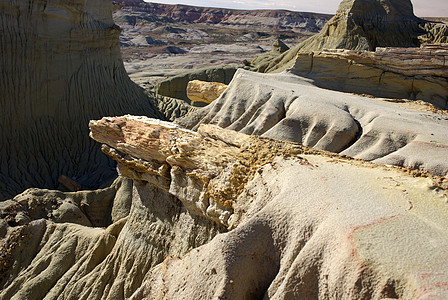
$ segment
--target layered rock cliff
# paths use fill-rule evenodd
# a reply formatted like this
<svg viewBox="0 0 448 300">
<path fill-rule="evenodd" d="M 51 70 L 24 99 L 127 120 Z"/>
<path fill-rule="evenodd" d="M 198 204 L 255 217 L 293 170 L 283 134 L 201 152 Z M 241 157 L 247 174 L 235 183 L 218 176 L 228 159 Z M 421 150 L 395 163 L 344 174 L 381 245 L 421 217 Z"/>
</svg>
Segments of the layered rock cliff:
<svg viewBox="0 0 448 300">
<path fill-rule="evenodd" d="M 305 31 L 318 32 L 330 18 L 331 16 L 327 14 L 288 11 L 284 10 L 239 10 L 218 8 L 200 7 L 184 5 L 171 5 L 156 3 L 150 3 L 139 0 L 122 0 L 121 2 L 125 9 L 115 17 L 125 22 L 138 26 L 158 20 L 162 21 L 194 23 L 217 24 L 224 26 L 252 28 L 253 27 L 261 27 L 275 29 L 290 29 L 299 31 L 301 30 Z"/>
<path fill-rule="evenodd" d="M 443 109 L 448 109 L 448 45 L 427 45 L 420 48 L 377 48 L 375 52 L 347 50 L 329 50 L 308 52 L 304 51 L 299 53 L 290 71 L 298 75 L 313 79 L 314 83 L 321 87 L 340 91 L 372 95 L 377 97 L 398 98 L 417 100 L 423 100 Z"/>
<path fill-rule="evenodd" d="M 12 199 L 7 213 L 30 217 L 21 224 L 2 225 L 2 266 L 6 266 L 0 297 L 11 299 L 126 299 L 211 299 L 219 297 L 231 299 L 288 298 L 398 298 L 411 299 L 444 298 L 448 295 L 446 269 L 448 179 L 401 168 L 384 167 L 288 142 L 248 135 L 210 125 L 202 125 L 197 133 L 166 123 L 146 118 L 126 116 L 90 122 L 92 137 L 104 143 L 103 151 L 119 162 L 121 174 L 131 179 L 132 195 L 128 210 L 114 210 L 114 223 L 105 228 L 92 228 L 85 224 L 64 223 L 61 219 L 33 220 L 32 209 L 42 206 L 42 196 L 47 195 L 46 201 L 53 199 L 55 208 L 60 214 L 71 195 L 34 190 Z M 80 207 L 90 219 L 96 210 L 86 211 L 81 204 L 89 200 L 91 208 L 105 201 L 91 194 L 86 198 L 80 197 L 70 205 Z M 114 198 L 112 208 L 127 207 L 122 200 Z M 130 186 L 117 183 L 114 188 L 126 193 Z M 65 220 L 76 220 L 72 215 Z"/>
<path fill-rule="evenodd" d="M 159 112 L 149 99 L 128 77 L 122 63 L 118 40 L 121 29 L 112 21 L 112 12 L 116 7 L 108 0 L 47 1 L 15 0 L 0 2 L 0 104 L 2 111 L 0 122 L 0 200 L 10 197 L 29 187 L 39 187 L 56 188 L 58 177 L 63 174 L 73 178 L 85 187 L 94 187 L 114 176 L 114 164 L 100 153 L 99 147 L 87 138 L 89 119 L 126 113 L 136 113 L 159 117 Z"/>
</svg>

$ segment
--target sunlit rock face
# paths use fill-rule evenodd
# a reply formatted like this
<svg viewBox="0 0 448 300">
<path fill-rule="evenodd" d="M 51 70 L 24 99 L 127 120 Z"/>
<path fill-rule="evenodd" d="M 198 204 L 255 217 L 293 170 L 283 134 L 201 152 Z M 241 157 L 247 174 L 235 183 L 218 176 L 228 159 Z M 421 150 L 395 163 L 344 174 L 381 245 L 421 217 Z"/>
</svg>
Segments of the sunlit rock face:
<svg viewBox="0 0 448 300">
<path fill-rule="evenodd" d="M 413 12 L 413 7 L 410 0 L 394 0 L 390 1 L 378 0 L 343 0 L 340 4 L 336 14 L 325 26 L 321 32 L 304 43 L 304 48 L 308 50 L 329 49 L 337 48 L 359 50 L 373 50 L 377 47 L 391 46 L 398 47 L 407 47 L 418 46 L 422 43 L 429 42 L 445 42 L 448 38 L 446 30 L 446 25 L 442 25 L 439 29 L 439 24 L 425 21 L 415 16 Z M 445 31 L 440 31 L 441 28 L 445 28 Z"/>
<path fill-rule="evenodd" d="M 114 164 L 100 153 L 98 146 L 88 139 L 88 120 L 102 116 L 129 113 L 145 114 L 158 117 L 158 112 L 140 89 L 128 78 L 122 63 L 118 40 L 121 29 L 112 21 L 112 12 L 115 8 L 110 0 L 46 1 L 22 1 L 1 1 L 0 7 L 0 104 L 2 111 L 0 122 L 0 199 L 5 199 L 29 187 L 55 188 L 59 176 L 63 174 L 73 178 L 86 187 L 94 187 L 114 175 Z"/>
<path fill-rule="evenodd" d="M 390 99 L 368 97 L 328 90 L 315 86 L 313 80 L 286 73 L 278 74 L 261 74 L 240 69 L 224 93 L 216 100 L 207 106 L 176 120 L 178 124 L 197 131 L 201 124 L 211 124 L 248 134 L 295 142 L 314 148 L 338 153 L 376 163 L 400 166 L 444 176 L 448 176 L 448 164 L 446 158 L 448 154 L 448 115 L 442 110 L 438 113 L 430 113 L 431 106 L 419 104 L 414 101 L 402 101 L 402 103 L 392 103 Z"/>
<path fill-rule="evenodd" d="M 421 19 L 414 15 L 411 0 L 343 0 L 340 4 L 335 16 L 327 22 L 321 31 L 272 60 L 257 68 L 267 72 L 276 72 L 284 70 L 292 65 L 296 55 L 300 51 L 315 51 L 327 49 L 342 49 L 374 51 L 378 47 L 418 47 L 423 44 L 448 43 L 448 26 L 443 23 L 432 22 Z"/>
<path fill-rule="evenodd" d="M 416 48 L 377 48 L 375 52 L 371 51 L 360 51 L 339 49 L 318 51 L 303 51 L 298 54 L 294 64 L 289 70 L 296 74 L 313 80 L 315 84 L 321 87 L 334 90 L 369 95 L 394 99 L 400 99 L 423 100 L 443 109 L 448 109 L 448 44 L 428 45 Z"/>
<path fill-rule="evenodd" d="M 32 189 L 0 204 L 0 289 L 0 299 L 212 299 L 216 298 L 239 299 L 329 299 L 389 298 L 410 299 L 446 298 L 448 278 L 446 274 L 448 197 L 448 179 L 419 171 L 373 164 L 362 160 L 314 149 L 295 143 L 240 133 L 211 125 L 202 125 L 194 132 L 160 120 L 127 115 L 90 122 L 91 137 L 104 144 L 102 150 L 118 162 L 121 176 L 109 189 L 68 193 Z M 427 152 L 428 160 L 436 159 L 435 155 Z"/>
</svg>

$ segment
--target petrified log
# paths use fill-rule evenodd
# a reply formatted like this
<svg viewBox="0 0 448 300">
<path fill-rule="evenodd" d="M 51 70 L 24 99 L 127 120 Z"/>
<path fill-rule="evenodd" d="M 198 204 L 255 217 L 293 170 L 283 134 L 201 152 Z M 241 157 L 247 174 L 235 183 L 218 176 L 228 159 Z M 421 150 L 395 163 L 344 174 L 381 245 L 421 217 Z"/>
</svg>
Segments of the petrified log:
<svg viewBox="0 0 448 300">
<path fill-rule="evenodd" d="M 42 220 L 32 221 L 24 225 L 7 227 L 7 236 L 0 245 L 5 278 L 0 297 L 18 299 L 55 298 L 208 299 L 218 297 L 232 299 L 287 298 L 390 298 L 421 299 L 447 296 L 448 212 L 448 179 L 400 168 L 380 166 L 323 151 L 311 149 L 294 143 L 247 135 L 209 125 L 202 125 L 196 133 L 171 124 L 148 118 L 126 116 L 117 118 L 105 118 L 90 123 L 92 137 L 106 144 L 102 149 L 119 163 L 120 173 L 133 179 L 132 203 L 128 216 L 105 228 L 93 228 L 67 223 L 57 224 Z M 38 197 L 47 194 L 36 191 L 14 198 L 22 212 L 28 215 L 25 205 L 38 202 Z M 8 212 L 14 213 L 13 202 Z"/>
<path fill-rule="evenodd" d="M 125 168 L 133 170 L 131 177 L 140 180 L 159 171 L 152 166 L 165 163 L 170 172 L 169 192 L 179 198 L 190 209 L 213 218 L 210 208 L 218 206 L 227 207 L 227 216 L 218 220 L 234 230 L 226 234 L 220 234 L 210 242 L 180 257 L 170 257 L 150 271 L 132 299 L 147 297 L 152 299 L 221 297 L 231 299 L 278 298 L 374 298 L 391 297 L 408 298 L 443 297 L 448 294 L 445 256 L 448 243 L 446 218 L 448 214 L 447 199 L 447 179 L 429 176 L 413 177 L 407 174 L 420 174 L 407 170 L 383 167 L 286 142 L 277 141 L 221 129 L 211 125 L 202 125 L 196 133 L 153 120 L 128 116 L 120 118 L 106 118 L 90 124 L 92 137 L 109 145 L 102 148 Z"/>
</svg>

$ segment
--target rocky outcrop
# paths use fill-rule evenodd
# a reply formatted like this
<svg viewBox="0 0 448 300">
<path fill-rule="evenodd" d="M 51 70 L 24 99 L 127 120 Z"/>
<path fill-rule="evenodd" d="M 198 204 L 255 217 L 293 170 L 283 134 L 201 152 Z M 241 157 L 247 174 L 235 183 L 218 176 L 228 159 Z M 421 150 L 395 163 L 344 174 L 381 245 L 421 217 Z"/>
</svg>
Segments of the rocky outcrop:
<svg viewBox="0 0 448 300">
<path fill-rule="evenodd" d="M 13 198 L 0 203 L 0 213 L 2 220 L 12 227 L 20 225 L 25 225 L 32 221 L 42 219 L 46 219 L 55 223 L 64 223 L 68 222 L 91 227 L 105 227 L 110 225 L 125 217 L 129 214 L 131 203 L 132 189 L 133 185 L 132 180 L 124 178 L 117 178 L 111 186 L 103 189 L 91 191 L 67 192 L 39 189 L 35 188 L 29 189 Z"/>
<path fill-rule="evenodd" d="M 253 71 L 262 72 L 266 72 L 265 67 L 273 60 L 290 49 L 289 47 L 280 40 L 276 40 L 273 45 L 273 49 L 271 51 L 261 54 L 251 61 L 249 65 L 251 65 L 256 66 Z"/>
<path fill-rule="evenodd" d="M 200 106 L 204 106 L 214 101 L 224 92 L 227 87 L 227 85 L 217 82 L 208 82 L 196 80 L 188 82 L 187 89 L 187 97 L 192 101 L 192 105 Z"/>
<path fill-rule="evenodd" d="M 311 37 L 265 64 L 263 68 L 264 72 L 276 72 L 284 70 L 292 65 L 294 59 L 299 51 L 317 51 L 327 49 L 344 49 L 373 51 L 378 47 L 418 47 L 423 44 L 448 43 L 448 26 L 443 23 L 426 21 L 415 16 L 413 12 L 413 7 L 410 0 L 394 0 L 390 1 L 372 0 L 343 0 L 340 5 L 335 16 L 325 24 L 324 28 L 317 34 Z"/>
<path fill-rule="evenodd" d="M 444 176 L 448 175 L 448 164 L 445 158 L 448 154 L 448 117 L 445 113 L 436 115 L 424 110 L 415 103 L 391 103 L 381 99 L 370 98 L 318 88 L 310 80 L 290 74 L 264 74 L 251 72 L 240 69 L 237 73 L 224 94 L 205 108 L 201 109 L 175 121 L 185 127 L 195 130 L 202 124 L 213 124 L 244 133 L 301 143 L 306 146 L 338 153 L 381 164 L 394 165 L 425 171 Z"/>
<path fill-rule="evenodd" d="M 121 30 L 112 22 L 112 12 L 115 8 L 110 0 L 80 1 L 21 1 L 3 1 L 0 5 L 0 104 L 2 111 L 0 122 L 0 200 L 10 197 L 28 187 L 56 188 L 59 176 L 64 175 L 75 179 L 84 187 L 95 187 L 115 176 L 114 164 L 103 156 L 96 145 L 87 138 L 89 119 L 126 113 L 142 113 L 156 117 L 161 116 L 145 94 L 127 77 L 121 58 L 118 39 Z"/>
<path fill-rule="evenodd" d="M 187 86 L 190 81 L 197 80 L 205 81 L 210 82 L 216 82 L 225 84 L 229 84 L 238 68 L 242 66 L 239 65 L 223 65 L 221 66 L 211 67 L 184 73 L 167 79 L 159 83 L 158 84 L 155 89 L 155 92 L 160 95 L 182 100 L 189 102 L 190 101 L 187 95 Z"/>
<path fill-rule="evenodd" d="M 324 27 L 320 33 L 312 37 L 303 43 L 302 50 L 340 49 L 367 50 L 373 51 L 378 47 L 414 47 L 419 46 L 424 43 L 446 43 L 448 40 L 448 27 L 440 23 L 434 23 L 420 19 L 414 15 L 412 4 L 410 0 L 394 0 L 390 1 L 370 0 L 343 0 L 339 6 L 337 13 Z"/>
<path fill-rule="evenodd" d="M 377 97 L 400 98 L 426 101 L 442 109 L 448 109 L 448 46 L 438 45 L 428 45 L 421 48 L 377 48 L 376 52 L 347 50 L 329 50 L 310 52 L 300 52 L 297 57 L 294 66 L 289 70 L 298 75 L 312 79 L 316 85 L 329 89 L 355 93 L 372 95 Z"/>
<path fill-rule="evenodd" d="M 102 150 L 118 162 L 121 175 L 132 179 L 132 196 L 129 213 L 104 229 L 40 219 L 24 221 L 23 225 L 1 223 L 0 233 L 6 234 L 0 246 L 4 278 L 0 297 L 11 299 L 93 299 L 144 299 L 208 299 L 219 297 L 232 299 L 277 298 L 392 298 L 421 299 L 447 296 L 446 255 L 448 240 L 445 232 L 448 209 L 448 179 L 399 168 L 384 167 L 292 143 L 239 133 L 210 125 L 202 125 L 196 133 L 168 123 L 141 117 L 126 116 L 117 118 L 105 118 L 90 123 L 92 137 L 105 144 Z M 29 203 L 36 203 L 39 190 L 15 197 L 11 205 L 22 206 L 21 214 L 29 214 Z"/>
</svg>

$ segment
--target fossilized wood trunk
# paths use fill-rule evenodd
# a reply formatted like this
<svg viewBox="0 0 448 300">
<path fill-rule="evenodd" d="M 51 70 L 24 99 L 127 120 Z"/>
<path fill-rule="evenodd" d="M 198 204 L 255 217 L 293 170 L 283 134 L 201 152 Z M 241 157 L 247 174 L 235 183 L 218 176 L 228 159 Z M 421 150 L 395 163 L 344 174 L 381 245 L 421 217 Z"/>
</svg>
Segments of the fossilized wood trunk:
<svg viewBox="0 0 448 300">
<path fill-rule="evenodd" d="M 440 283 L 448 280 L 443 271 L 447 267 L 444 259 L 445 247 L 429 247 L 420 232 L 444 245 L 448 242 L 445 235 L 433 229 L 433 222 L 447 230 L 444 214 L 448 214 L 446 203 L 446 179 L 434 177 L 412 178 L 402 170 L 381 167 L 358 160 L 352 160 L 295 144 L 245 135 L 208 125 L 200 126 L 197 134 L 169 124 L 141 118 L 128 116 L 121 118 L 107 118 L 91 123 L 92 137 L 108 145 L 102 149 L 119 162 L 125 176 L 150 182 L 178 197 L 190 211 L 213 219 L 213 208 L 220 205 L 227 207 L 230 218 L 217 218 L 217 222 L 225 222 L 233 231 L 218 236 L 208 243 L 180 257 L 169 257 L 162 263 L 149 271 L 133 298 L 174 299 L 179 297 L 200 298 L 226 297 L 230 299 L 277 298 L 374 298 L 391 297 L 416 298 L 436 295 L 442 297 L 448 292 Z M 436 214 L 430 221 L 424 218 L 432 212 Z M 204 210 L 204 202 L 210 205 Z"/>
<path fill-rule="evenodd" d="M 359 160 L 355 160 L 291 143 L 250 136 L 209 125 L 202 125 L 196 133 L 165 123 L 143 118 L 127 116 L 120 118 L 106 118 L 90 123 L 91 137 L 107 145 L 102 149 L 117 160 L 127 176 L 151 182 L 179 198 L 190 211 L 213 219 L 212 208 L 220 205 L 227 208 L 229 217 L 214 219 L 234 230 L 224 234 L 220 234 L 208 243 L 180 257 L 169 257 L 148 272 L 131 299 L 175 299 L 179 297 L 207 299 L 218 297 L 231 299 L 278 298 L 382 298 L 393 297 L 410 298 L 443 297 L 448 294 L 445 257 L 448 240 L 443 232 L 447 230 L 447 179 L 433 176 L 413 177 L 408 175 L 409 170 L 382 167 Z M 433 240 L 430 246 L 427 242 L 427 236 Z M 414 176 L 422 176 L 420 172 L 413 172 Z M 204 202 L 210 205 L 204 210 Z"/>
<path fill-rule="evenodd" d="M 118 39 L 121 29 L 112 22 L 113 3 L 107 0 L 48 1 L 15 0 L 0 2 L 0 105 L 1 109 L 0 128 L 0 200 L 12 196 L 28 187 L 56 188 L 59 175 L 73 177 L 85 187 L 94 187 L 114 175 L 114 164 L 102 155 L 98 146 L 88 139 L 88 120 L 106 115 L 114 115 L 126 113 L 135 113 L 158 117 L 158 111 L 144 94 L 127 76 L 121 58 Z"/>
</svg>

